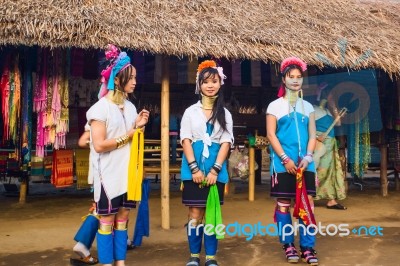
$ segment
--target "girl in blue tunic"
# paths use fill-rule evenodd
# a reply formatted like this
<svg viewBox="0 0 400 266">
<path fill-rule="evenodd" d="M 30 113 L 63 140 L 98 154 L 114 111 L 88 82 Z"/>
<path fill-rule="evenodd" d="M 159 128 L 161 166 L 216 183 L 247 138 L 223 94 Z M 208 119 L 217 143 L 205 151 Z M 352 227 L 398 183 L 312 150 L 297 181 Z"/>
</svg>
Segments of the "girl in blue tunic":
<svg viewBox="0 0 400 266">
<path fill-rule="evenodd" d="M 279 98 L 269 104 L 266 114 L 266 123 L 267 135 L 271 145 L 271 162 L 270 167 L 271 175 L 271 197 L 277 198 L 277 203 L 274 216 L 276 221 L 285 234 L 280 234 L 279 238 L 285 252 L 287 261 L 291 263 L 297 263 L 299 259 L 298 254 L 294 245 L 294 230 L 289 230 L 292 223 L 290 212 L 291 199 L 296 197 L 296 173 L 298 168 L 303 168 L 307 194 L 313 211 L 313 204 L 312 197 L 316 195 L 315 182 L 315 167 L 313 161 L 313 153 L 316 141 L 316 133 L 314 111 L 313 106 L 301 98 L 302 90 L 303 74 L 307 67 L 306 63 L 295 57 L 284 59 L 281 65 L 280 69 L 282 76 L 282 85 L 278 94 Z M 301 256 L 304 261 L 311 265 L 317 265 L 318 261 L 313 248 L 315 243 L 315 235 L 311 235 L 300 227 L 300 240 Z M 310 233 L 314 228 L 308 228 Z M 300 218 L 298 223 L 303 223 Z"/>
<path fill-rule="evenodd" d="M 226 164 L 226 160 L 230 147 L 233 142 L 233 134 L 232 130 L 233 126 L 232 117 L 229 111 L 224 108 L 224 98 L 222 89 L 223 81 L 226 77 L 223 73 L 222 67 L 217 67 L 216 63 L 210 59 L 201 63 L 198 68 L 196 82 L 196 94 L 199 94 L 199 101 L 185 110 L 181 123 L 180 137 L 184 155 L 182 160 L 181 177 L 183 182 L 182 203 L 189 207 L 189 219 L 187 230 L 190 253 L 191 253 L 187 266 L 198 266 L 200 263 L 199 255 L 201 250 L 203 235 L 203 226 L 202 222 L 206 209 L 206 203 L 211 186 L 217 185 L 220 202 L 223 205 L 224 192 L 224 188 L 229 179 Z M 215 234 L 211 235 L 204 234 L 204 244 L 206 256 L 205 266 L 214 266 L 218 265 L 215 257 L 217 249 L 218 241 Z"/>
</svg>

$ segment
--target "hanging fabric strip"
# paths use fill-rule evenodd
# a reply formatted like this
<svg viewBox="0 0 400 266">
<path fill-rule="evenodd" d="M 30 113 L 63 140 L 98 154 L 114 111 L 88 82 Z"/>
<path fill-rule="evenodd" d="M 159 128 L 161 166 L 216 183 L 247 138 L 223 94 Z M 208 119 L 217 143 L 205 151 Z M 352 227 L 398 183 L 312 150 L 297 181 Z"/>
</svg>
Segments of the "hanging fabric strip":
<svg viewBox="0 0 400 266">
<path fill-rule="evenodd" d="M 261 87 L 261 62 L 259 61 L 251 61 L 251 86 L 254 87 Z"/>
<path fill-rule="evenodd" d="M 154 79 L 154 83 L 161 84 L 162 70 L 162 55 L 156 54 L 155 57 L 155 64 Z"/>
<path fill-rule="evenodd" d="M 178 77 L 177 80 L 177 84 L 187 84 L 188 80 L 188 61 L 187 57 L 183 57 L 182 59 L 178 59 L 177 66 Z"/>
<path fill-rule="evenodd" d="M 246 86 L 251 86 L 251 64 L 250 60 L 243 60 L 241 63 L 241 85 Z"/>
<path fill-rule="evenodd" d="M 145 84 L 153 84 L 154 82 L 155 61 L 155 56 L 153 55 L 147 54 L 145 57 Z"/>
<path fill-rule="evenodd" d="M 9 55 L 7 55 L 7 58 L 3 68 L 2 74 L 0 82 L 1 94 L 2 108 L 3 126 L 3 141 L 9 139 L 9 103 L 10 85 L 10 81 L 9 60 Z"/>
<path fill-rule="evenodd" d="M 130 155 L 128 170 L 128 186 L 127 199 L 135 201 L 141 201 L 142 195 L 143 166 L 144 152 L 144 134 L 141 129 L 137 129 L 134 134 L 132 139 Z"/>
<path fill-rule="evenodd" d="M 142 52 L 134 52 L 133 60 L 137 73 L 137 83 L 140 84 L 144 84 L 145 80 L 145 60 L 144 56 Z"/>
<path fill-rule="evenodd" d="M 13 61 L 13 68 L 12 75 L 13 83 L 11 87 L 9 103 L 10 103 L 9 114 L 10 134 L 10 138 L 13 142 L 15 146 L 19 146 L 18 140 L 19 138 L 17 137 L 19 125 L 18 124 L 20 120 L 20 103 L 21 83 L 19 67 L 19 57 L 17 54 Z"/>
<path fill-rule="evenodd" d="M 261 62 L 261 83 L 263 88 L 267 87 L 268 89 L 271 85 L 271 78 L 270 69 L 270 65 L 264 62 Z"/>
<path fill-rule="evenodd" d="M 240 86 L 242 85 L 241 76 L 241 62 L 239 60 L 235 60 L 237 61 L 232 62 L 232 86 Z"/>
<path fill-rule="evenodd" d="M 178 69 L 177 71 L 178 58 L 174 56 L 171 56 L 169 59 L 169 72 L 170 84 L 177 84 L 178 78 Z"/>
</svg>

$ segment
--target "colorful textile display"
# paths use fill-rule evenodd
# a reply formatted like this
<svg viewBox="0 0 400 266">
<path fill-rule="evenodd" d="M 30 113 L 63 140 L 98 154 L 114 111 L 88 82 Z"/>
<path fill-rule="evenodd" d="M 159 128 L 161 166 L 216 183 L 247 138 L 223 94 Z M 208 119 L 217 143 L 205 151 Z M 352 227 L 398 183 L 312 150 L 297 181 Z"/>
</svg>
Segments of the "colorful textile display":
<svg viewBox="0 0 400 266">
<path fill-rule="evenodd" d="M 21 76 L 19 68 L 19 55 L 17 54 L 11 53 L 6 56 L 5 62 L 3 66 L 2 73 L 0 81 L 1 97 L 1 107 L 3 122 L 3 140 L 11 140 L 16 145 L 19 139 L 18 133 L 21 109 Z"/>
<path fill-rule="evenodd" d="M 53 153 L 53 162 L 52 171 L 51 182 L 56 188 L 71 186 L 73 185 L 73 150 L 55 150 Z"/>
<path fill-rule="evenodd" d="M 57 49 L 51 52 L 46 48 L 38 48 L 37 75 L 34 91 L 34 105 L 33 109 L 37 114 L 37 128 L 36 151 L 36 155 L 42 157 L 45 155 L 45 145 L 53 145 L 55 149 L 66 147 L 65 138 L 69 128 L 69 111 L 68 107 L 69 103 L 69 97 L 68 82 L 70 59 L 69 50 Z"/>
<path fill-rule="evenodd" d="M 90 150 L 88 149 L 76 149 L 75 152 L 75 159 L 76 171 L 77 181 L 76 185 L 77 189 L 86 189 L 91 187 L 88 183 L 89 165 L 89 158 Z"/>
<path fill-rule="evenodd" d="M 316 225 L 316 223 L 313 212 L 311 208 L 307 194 L 307 193 L 304 176 L 303 171 L 304 173 L 304 169 L 300 168 L 297 169 L 296 178 L 296 196 L 295 205 L 294 209 L 293 214 L 294 217 L 302 220 L 306 226 L 307 225 L 312 224 Z"/>
</svg>

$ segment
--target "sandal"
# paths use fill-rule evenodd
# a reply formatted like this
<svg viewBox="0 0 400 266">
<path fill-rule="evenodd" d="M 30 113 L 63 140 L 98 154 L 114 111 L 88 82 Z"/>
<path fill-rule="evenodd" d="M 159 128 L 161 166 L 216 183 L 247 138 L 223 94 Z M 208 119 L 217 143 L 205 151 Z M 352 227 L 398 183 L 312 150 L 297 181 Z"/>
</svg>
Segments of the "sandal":
<svg viewBox="0 0 400 266">
<path fill-rule="evenodd" d="M 312 265 L 314 266 L 318 265 L 318 260 L 316 256 L 315 256 L 317 253 L 313 248 L 309 247 L 301 247 L 301 257 L 303 261 L 304 263 L 305 261 L 308 265 Z"/>
<path fill-rule="evenodd" d="M 99 261 L 98 260 L 96 257 L 92 257 L 91 255 L 86 256 L 88 257 L 80 258 L 70 258 L 70 264 L 76 266 L 93 265 L 98 264 Z"/>
<path fill-rule="evenodd" d="M 282 248 L 284 249 L 287 261 L 287 262 L 292 263 L 297 263 L 299 260 L 299 256 L 297 251 L 293 243 L 287 243 L 289 244 L 284 244 Z"/>
<path fill-rule="evenodd" d="M 344 210 L 345 210 L 348 208 L 344 206 L 339 203 L 336 204 L 331 206 L 326 205 L 328 206 L 325 206 L 329 209 Z"/>
<path fill-rule="evenodd" d="M 186 266 L 199 266 L 200 264 L 200 258 L 196 257 L 190 257 L 189 261 L 187 262 Z"/>
<path fill-rule="evenodd" d="M 210 259 L 205 262 L 205 266 L 218 266 L 218 265 L 217 261 L 213 259 Z"/>
<path fill-rule="evenodd" d="M 132 242 L 131 244 L 127 244 L 127 250 L 132 250 L 136 248 L 136 247 Z"/>
</svg>

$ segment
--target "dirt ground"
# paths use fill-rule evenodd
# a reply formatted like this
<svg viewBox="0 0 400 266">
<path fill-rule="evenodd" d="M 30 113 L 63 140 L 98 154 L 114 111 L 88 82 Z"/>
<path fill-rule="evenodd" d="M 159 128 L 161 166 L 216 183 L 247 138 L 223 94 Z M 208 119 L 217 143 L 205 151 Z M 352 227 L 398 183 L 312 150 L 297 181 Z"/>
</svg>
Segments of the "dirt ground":
<svg viewBox="0 0 400 266">
<path fill-rule="evenodd" d="M 69 259 L 73 255 L 72 248 L 74 244 L 73 237 L 80 225 L 82 216 L 86 214 L 91 201 L 91 193 L 55 193 L 28 196 L 26 204 L 20 205 L 17 198 L 0 196 L 0 265 L 69 265 Z M 321 265 L 400 265 L 397 255 L 400 250 L 400 192 L 391 188 L 388 197 L 380 197 L 378 185 L 372 185 L 361 191 L 355 187 L 350 186 L 348 198 L 341 202 L 349 208 L 345 211 L 326 209 L 324 200 L 317 202 L 316 219 L 324 225 L 347 223 L 350 230 L 362 226 L 381 226 L 383 236 L 357 235 L 351 232 L 348 236 L 317 236 L 316 248 Z M 188 255 L 188 251 L 184 226 L 187 218 L 187 209 L 182 205 L 178 185 L 172 184 L 170 202 L 171 230 L 161 230 L 160 189 L 152 189 L 150 203 L 150 238 L 144 238 L 142 246 L 128 252 L 126 265 L 185 265 Z M 248 242 L 244 235 L 234 237 L 228 236 L 219 243 L 218 262 L 222 265 L 287 265 L 276 236 L 256 236 Z M 256 186 L 256 200 L 252 202 L 247 201 L 247 184 L 235 182 L 236 189 L 228 194 L 222 210 L 225 224 L 237 222 L 255 224 L 259 222 L 266 225 L 273 222 L 272 214 L 274 207 L 273 199 L 269 199 L 268 184 Z M 129 234 L 131 237 L 134 223 L 130 223 Z M 131 221 L 135 220 L 136 211 L 132 211 Z M 93 253 L 97 254 L 95 243 Z"/>
</svg>

